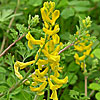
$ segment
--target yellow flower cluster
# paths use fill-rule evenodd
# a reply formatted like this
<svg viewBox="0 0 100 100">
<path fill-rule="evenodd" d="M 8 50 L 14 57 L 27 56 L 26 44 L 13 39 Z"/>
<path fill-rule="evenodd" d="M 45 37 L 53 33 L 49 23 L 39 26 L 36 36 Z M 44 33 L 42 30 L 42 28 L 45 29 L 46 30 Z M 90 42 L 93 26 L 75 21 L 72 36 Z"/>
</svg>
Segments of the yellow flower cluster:
<svg viewBox="0 0 100 100">
<path fill-rule="evenodd" d="M 45 38 L 42 38 L 42 36 L 40 40 L 33 39 L 35 38 L 30 34 L 30 32 L 29 31 L 26 37 L 28 41 L 28 47 L 31 49 L 33 49 L 35 44 L 40 46 L 40 48 L 37 53 L 35 57 L 35 60 L 28 62 L 25 63 L 17 61 L 14 65 L 14 68 L 16 76 L 20 79 L 23 79 L 23 76 L 19 73 L 18 68 L 23 69 L 27 66 L 32 64 L 37 60 L 38 58 L 38 60 L 36 64 L 38 66 L 38 70 L 37 68 L 34 73 L 31 74 L 33 82 L 26 81 L 28 82 L 26 83 L 30 83 L 30 87 L 31 91 L 37 92 L 38 95 L 43 95 L 44 93 L 44 91 L 47 85 L 48 83 L 48 85 L 52 91 L 51 97 L 50 98 L 54 100 L 58 100 L 57 93 L 57 91 L 56 90 L 62 86 L 62 85 L 67 83 L 68 82 L 68 78 L 67 76 L 63 79 L 59 79 L 60 75 L 60 72 L 62 72 L 63 67 L 60 67 L 59 60 L 60 62 L 60 55 L 58 54 L 60 50 L 60 48 L 62 44 L 60 41 L 60 37 L 56 34 L 59 32 L 59 25 L 54 23 L 56 23 L 56 21 L 60 15 L 60 14 L 59 10 L 54 10 L 55 6 L 55 3 L 53 2 L 45 2 L 43 6 L 43 8 L 41 8 L 41 12 L 42 18 L 44 22 L 44 25 L 43 30 L 45 33 Z M 40 55 L 39 60 L 38 57 L 40 51 L 42 52 L 41 56 Z M 42 51 L 41 50 L 42 46 L 43 47 Z"/>
<path fill-rule="evenodd" d="M 91 48 L 93 44 L 94 43 L 87 39 L 90 37 L 90 34 L 87 33 L 85 38 L 81 37 L 80 40 L 77 40 L 74 45 L 75 50 L 79 52 L 77 53 L 75 53 L 74 57 L 76 61 L 76 64 L 80 65 L 83 70 L 84 66 L 85 66 L 86 68 L 86 64 L 84 65 L 84 61 L 86 57 L 90 55 L 90 57 L 94 58 L 93 57 L 93 54 L 90 54 L 90 53 L 92 49 L 93 48 Z M 76 33 L 78 35 L 79 35 L 77 31 Z"/>
</svg>

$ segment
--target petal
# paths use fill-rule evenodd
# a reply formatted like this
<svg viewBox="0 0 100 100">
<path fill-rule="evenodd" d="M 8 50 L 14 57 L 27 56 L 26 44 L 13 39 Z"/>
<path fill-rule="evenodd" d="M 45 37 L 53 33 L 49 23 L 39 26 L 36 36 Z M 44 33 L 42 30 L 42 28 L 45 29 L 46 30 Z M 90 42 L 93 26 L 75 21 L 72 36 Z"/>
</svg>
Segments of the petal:
<svg viewBox="0 0 100 100">
<path fill-rule="evenodd" d="M 44 95 L 44 91 L 40 92 L 38 92 L 37 95 Z"/>
<path fill-rule="evenodd" d="M 58 44 L 60 41 L 60 37 L 56 34 L 55 33 L 52 37 L 54 42 L 54 44 Z"/>
<path fill-rule="evenodd" d="M 56 90 L 62 86 L 63 85 L 53 85 L 53 84 L 50 79 L 49 77 L 48 79 L 49 85 L 51 90 Z"/>
<path fill-rule="evenodd" d="M 68 82 L 68 76 L 67 76 L 63 79 L 59 79 L 56 77 L 52 75 L 50 75 L 50 78 L 57 84 L 64 84 Z"/>
<path fill-rule="evenodd" d="M 50 98 L 54 100 L 58 100 L 57 93 L 57 91 L 55 90 L 53 90 Z"/>
<path fill-rule="evenodd" d="M 56 20 L 58 19 L 60 15 L 60 11 L 59 10 L 55 10 L 52 14 L 52 20 L 51 24 L 54 25 Z"/>
<path fill-rule="evenodd" d="M 40 91 L 44 90 L 45 86 L 46 88 L 47 82 L 46 81 L 40 85 L 41 86 L 36 88 L 31 86 L 30 87 L 31 91 L 38 92 L 42 92 Z"/>
<path fill-rule="evenodd" d="M 19 79 L 23 79 L 23 77 L 18 71 L 18 65 L 17 67 L 15 62 L 14 67 L 15 74 Z"/>
</svg>

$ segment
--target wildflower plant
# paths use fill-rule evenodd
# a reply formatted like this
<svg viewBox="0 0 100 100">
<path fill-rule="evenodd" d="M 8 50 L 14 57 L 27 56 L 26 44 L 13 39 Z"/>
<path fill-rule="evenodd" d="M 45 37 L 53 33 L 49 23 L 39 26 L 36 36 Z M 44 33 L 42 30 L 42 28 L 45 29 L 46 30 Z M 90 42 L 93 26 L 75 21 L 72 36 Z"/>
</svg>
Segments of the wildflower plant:
<svg viewBox="0 0 100 100">
<path fill-rule="evenodd" d="M 23 76 L 19 73 L 19 69 L 23 69 L 27 67 L 28 65 L 32 66 L 35 65 L 35 63 L 38 67 L 39 68 L 34 67 L 34 70 L 36 70 L 32 73 L 29 73 L 31 78 L 31 80 L 28 80 L 24 83 L 30 85 L 30 90 L 34 92 L 36 92 L 37 95 L 43 95 L 46 90 L 48 90 L 48 100 L 50 99 L 50 98 L 54 100 L 58 100 L 57 93 L 57 89 L 61 87 L 62 87 L 62 85 L 67 83 L 68 81 L 68 77 L 67 75 L 64 79 L 60 79 L 60 72 L 62 72 L 63 67 L 60 67 L 59 61 L 60 63 L 60 57 L 59 52 L 62 45 L 61 41 L 60 43 L 60 38 L 57 33 L 58 33 L 60 29 L 58 24 L 56 24 L 56 20 L 58 19 L 60 15 L 60 12 L 61 11 L 53 9 L 55 8 L 55 3 L 53 2 L 45 2 L 42 8 L 41 7 L 41 12 L 42 18 L 44 23 L 43 30 L 45 34 L 45 36 L 40 38 L 40 40 L 37 40 L 31 35 L 30 30 L 26 36 L 26 38 L 28 41 L 28 47 L 33 50 L 34 50 L 34 45 L 38 45 L 39 46 L 39 50 L 37 52 L 35 56 L 35 59 L 31 61 L 24 63 L 25 62 L 16 61 L 16 63 L 14 65 L 15 74 L 19 79 L 23 79 Z M 50 90 L 52 90 L 52 93 L 50 97 L 50 94 Z M 48 87 L 47 88 L 47 89 L 44 88 Z M 32 67 L 31 68 L 33 69 Z"/>
<path fill-rule="evenodd" d="M 76 64 L 80 65 L 80 66 L 83 70 L 85 66 L 86 68 L 85 60 L 87 57 L 88 56 L 92 57 L 93 59 L 93 54 L 91 54 L 92 48 L 93 43 L 94 39 L 91 39 L 88 28 L 91 26 L 91 22 L 90 17 L 85 18 L 87 19 L 82 20 L 81 25 L 80 23 L 81 27 L 80 25 L 80 31 L 79 29 L 76 33 L 76 41 L 74 45 L 74 47 L 77 52 L 77 54 L 76 52 L 74 56 Z"/>
<path fill-rule="evenodd" d="M 5 33 L 4 36 L 0 52 L 2 52 L 0 55 L 0 100 L 11 99 L 13 100 L 22 98 L 26 100 L 60 100 L 70 100 L 74 99 L 79 100 L 87 100 L 91 98 L 94 93 L 97 100 L 100 100 L 100 77 L 99 70 L 100 70 L 99 66 L 100 52 L 100 46 L 99 37 L 97 42 L 93 31 L 97 32 L 100 28 L 96 26 L 96 20 L 93 25 L 89 16 L 85 18 L 77 17 L 78 15 L 82 16 L 86 14 L 79 12 L 86 10 L 85 4 L 87 8 L 90 2 L 91 1 L 74 0 L 69 0 L 66 2 L 63 0 L 57 0 L 54 2 L 44 2 L 42 8 L 39 8 L 40 5 L 42 5 L 42 0 L 34 1 L 36 0 L 29 0 L 23 1 L 17 0 L 16 9 L 15 10 L 13 15 L 11 10 L 7 10 L 7 14 L 6 15 L 5 10 L 1 12 L 1 18 L 8 16 L 10 20 L 12 18 L 7 29 L 8 20 L 3 20 L 0 28 L 5 30 L 4 31 L 0 30 L 1 32 Z M 91 17 L 91 10 L 95 9 L 99 6 L 95 3 L 90 6 L 91 7 L 96 4 L 96 6 L 89 10 L 89 14 Z M 3 55 L 13 46 L 11 52 L 7 55 L 3 57 Z M 18 10 L 24 13 L 18 14 L 16 13 L 20 5 L 24 5 Z M 4 5 L 11 1 L 5 1 L 3 4 L 3 0 L 1 0 L 0 5 Z M 75 31 L 74 28 L 77 22 L 77 18 L 79 18 L 79 26 L 77 26 Z M 24 14 L 16 20 L 14 20 L 16 16 L 20 16 L 20 15 Z M 13 38 L 13 43 L 9 44 L 8 40 L 12 40 Z M 13 23 L 14 28 L 16 29 L 12 29 L 11 26 L 12 22 Z M 97 18 L 96 14 L 90 18 Z M 8 45 L 9 45 L 3 52 L 1 51 Z M 29 17 L 28 21 L 26 22 L 28 14 Z M 17 22 L 16 27 L 13 21 Z M 55 10 L 55 5 L 59 10 Z M 36 15 L 39 11 L 41 15 Z M 13 2 L 10 4 L 12 7 L 12 3 L 16 2 L 11 0 Z M 57 23 L 57 20 L 60 16 L 60 19 Z M 0 6 L 1 9 L 5 8 Z M 76 33 L 73 35 L 70 33 Z M 61 9 L 61 14 L 59 13 Z M 23 25 L 19 23 L 24 23 Z M 59 31 L 61 33 L 58 35 Z M 32 15 L 35 15 L 33 18 Z M 6 40 L 7 44 L 5 45 Z M 8 14 L 12 15 L 12 17 Z M 1 33 L 0 37 L 2 37 Z M 40 27 L 43 26 L 43 28 Z M 11 34 L 8 33 L 11 32 Z M 61 27 L 61 32 L 60 30 Z M 89 84 L 89 89 L 88 87 Z"/>
</svg>

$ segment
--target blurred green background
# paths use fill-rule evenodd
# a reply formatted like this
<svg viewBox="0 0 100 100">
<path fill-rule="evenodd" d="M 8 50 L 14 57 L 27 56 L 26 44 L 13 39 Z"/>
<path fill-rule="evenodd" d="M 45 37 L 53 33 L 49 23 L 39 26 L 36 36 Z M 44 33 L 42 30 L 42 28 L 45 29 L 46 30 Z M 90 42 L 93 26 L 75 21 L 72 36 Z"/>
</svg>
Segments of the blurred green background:
<svg viewBox="0 0 100 100">
<path fill-rule="evenodd" d="M 6 48 L 15 40 L 20 36 L 23 34 L 22 28 L 18 24 L 24 25 L 26 28 L 28 25 L 28 19 L 29 15 L 36 16 L 34 15 L 39 15 L 40 19 L 40 22 L 33 32 L 33 36 L 38 39 L 42 36 L 42 32 L 43 22 L 41 16 L 40 9 L 45 1 L 51 1 L 49 0 L 0 0 L 0 47 L 1 47 L 4 40 L 5 44 L 2 50 L 0 51 L 2 51 Z M 92 25 L 90 29 L 90 34 L 97 37 L 97 41 L 95 43 L 93 47 L 94 49 L 99 48 L 100 48 L 100 0 L 50 0 L 56 3 L 56 9 L 60 10 L 61 14 L 60 13 L 60 17 L 57 21 L 57 22 L 60 26 L 60 32 L 58 33 L 60 37 L 62 42 L 65 44 L 69 41 L 71 35 L 75 34 L 77 30 L 76 29 L 76 25 L 79 25 L 79 17 L 84 18 L 88 16 L 90 16 L 92 21 Z M 13 67 L 14 63 L 16 60 L 23 61 L 27 61 L 33 59 L 34 55 L 35 54 L 37 49 L 35 47 L 34 51 L 30 51 L 27 46 L 27 42 L 25 38 L 25 37 L 20 41 L 7 52 L 4 56 L 0 58 L 0 92 L 2 92 L 6 90 L 13 85 L 18 81 L 14 73 Z M 58 94 L 59 100 L 75 100 L 70 97 L 72 96 L 70 90 L 74 90 L 73 95 L 78 92 L 81 97 L 83 92 L 84 94 L 84 77 L 81 70 L 79 66 L 75 64 L 73 54 L 73 50 L 71 51 L 70 49 L 61 54 L 61 66 L 64 66 L 64 71 L 63 69 L 62 77 L 68 75 L 69 77 L 70 82 L 62 87 L 62 88 L 58 90 Z M 7 95 L 3 98 L 3 96 L 0 100 L 32 100 L 34 97 L 34 93 L 31 92 L 27 86 L 21 86 L 16 90 L 12 93 Z M 94 79 L 100 76 L 100 61 L 99 61 L 97 66 L 97 70 L 88 78 L 88 84 L 95 81 Z M 90 57 L 87 61 L 87 65 L 89 69 L 91 66 L 91 60 Z M 10 22 L 14 16 L 14 20 L 10 28 L 8 27 Z M 21 71 L 21 72 L 24 76 L 25 73 L 28 69 L 26 69 Z M 91 98 L 91 100 L 95 100 L 95 93 Z M 43 100 L 43 96 L 41 96 L 39 100 Z M 88 96 L 91 91 L 92 90 L 88 90 Z M 16 11 L 16 14 L 14 14 L 14 11 Z M 83 97 L 82 100 L 86 100 Z M 98 58 L 100 59 L 100 54 Z M 9 30 L 9 32 L 6 31 Z M 16 9 L 17 6 L 17 11 Z"/>
</svg>

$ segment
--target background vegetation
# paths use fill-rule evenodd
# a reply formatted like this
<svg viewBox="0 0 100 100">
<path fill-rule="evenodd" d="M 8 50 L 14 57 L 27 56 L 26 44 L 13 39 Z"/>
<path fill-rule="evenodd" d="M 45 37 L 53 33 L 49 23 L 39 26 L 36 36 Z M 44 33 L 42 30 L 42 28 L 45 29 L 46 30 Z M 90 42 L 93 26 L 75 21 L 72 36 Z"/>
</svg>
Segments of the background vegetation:
<svg viewBox="0 0 100 100">
<path fill-rule="evenodd" d="M 56 4 L 56 9 L 60 10 L 61 14 L 60 18 L 59 18 L 57 23 L 60 25 L 60 30 L 59 35 L 61 39 L 61 40 L 65 45 L 63 46 L 67 46 L 70 38 L 72 35 L 76 33 L 76 25 L 79 25 L 79 15 L 81 18 L 85 18 L 86 16 L 90 16 L 92 21 L 92 25 L 90 29 L 90 33 L 92 36 L 96 36 L 97 39 L 93 46 L 93 52 L 95 56 L 94 61 L 90 58 L 88 58 L 86 62 L 87 64 L 87 68 L 90 73 L 90 74 L 88 78 L 88 97 L 92 90 L 93 93 L 90 98 L 92 100 L 96 100 L 95 98 L 99 99 L 100 100 L 100 89 L 100 0 L 53 0 Z M 51 1 L 49 0 L 0 0 L 0 48 L 1 46 L 0 53 L 1 53 L 12 43 L 17 39 L 25 33 L 22 32 L 27 32 L 27 31 L 28 23 L 29 15 L 34 16 L 39 14 L 40 22 L 42 22 L 40 11 L 40 9 L 45 1 Z M 68 75 L 69 79 L 69 82 L 60 89 L 58 90 L 58 94 L 59 100 L 75 100 L 73 99 L 80 100 L 87 100 L 84 96 L 84 76 L 82 71 L 79 66 L 75 63 L 74 56 L 74 52 L 73 50 L 69 48 L 68 50 L 64 51 L 61 55 L 61 65 L 65 67 L 62 74 L 63 78 L 64 76 Z M 6 54 L 1 57 L 0 58 L 0 93 L 1 93 L 13 86 L 19 79 L 15 76 L 13 67 L 14 63 L 16 60 L 23 61 L 28 61 L 34 58 L 35 53 L 36 55 L 37 48 L 34 49 L 34 51 L 28 49 L 27 42 L 25 37 L 24 37 L 5 53 Z M 31 100 L 33 99 L 35 94 L 31 92 L 29 88 L 27 86 L 23 85 L 10 94 L 9 93 L 5 96 L 1 98 L 0 99 L 1 100 Z M 37 27 L 35 25 L 33 30 L 32 30 L 34 38 L 38 39 L 43 35 L 42 28 L 43 24 L 39 23 Z M 20 71 L 23 75 L 27 72 L 28 68 L 25 68 L 27 69 Z M 43 100 L 43 96 L 42 95 L 39 99 L 39 100 Z"/>
</svg>

